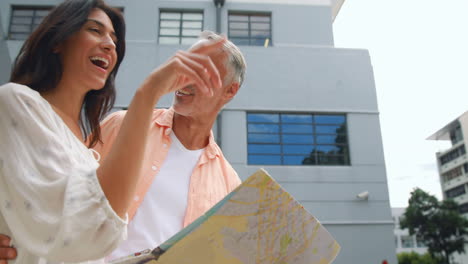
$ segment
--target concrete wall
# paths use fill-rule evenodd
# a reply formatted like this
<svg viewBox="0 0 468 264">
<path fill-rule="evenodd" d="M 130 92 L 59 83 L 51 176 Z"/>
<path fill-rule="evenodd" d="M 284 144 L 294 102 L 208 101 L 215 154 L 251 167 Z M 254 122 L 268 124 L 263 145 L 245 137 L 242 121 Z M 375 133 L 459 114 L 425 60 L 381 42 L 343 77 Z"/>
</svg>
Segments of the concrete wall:
<svg viewBox="0 0 468 264">
<path fill-rule="evenodd" d="M 3 30 L 3 24 L 2 15 L 0 12 L 0 85 L 6 83 L 9 79 L 11 69 L 10 64 L 11 66 L 11 60 L 6 42 L 6 31 Z"/>
<path fill-rule="evenodd" d="M 246 111 L 236 110 L 225 110 L 223 113 L 221 134 L 223 151 L 243 180 L 260 167 L 265 168 L 276 180 L 326 226 L 342 246 L 342 250 L 335 263 L 380 263 L 385 258 L 392 263 L 396 263 L 393 230 L 393 224 L 390 213 L 388 192 L 378 116 L 377 114 L 348 112 L 348 128 L 351 162 L 351 166 L 260 166 L 247 164 Z M 356 198 L 357 194 L 368 190 L 370 195 L 368 200 L 360 200 Z"/>
</svg>

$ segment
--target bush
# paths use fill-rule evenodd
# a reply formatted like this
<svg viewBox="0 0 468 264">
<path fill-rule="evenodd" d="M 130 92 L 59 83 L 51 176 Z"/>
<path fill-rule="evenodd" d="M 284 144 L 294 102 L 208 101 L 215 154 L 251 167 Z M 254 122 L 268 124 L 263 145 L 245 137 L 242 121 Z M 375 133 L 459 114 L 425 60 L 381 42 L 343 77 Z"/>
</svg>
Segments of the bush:
<svg viewBox="0 0 468 264">
<path fill-rule="evenodd" d="M 398 264 L 439 264 L 439 261 L 438 261 L 432 257 L 431 257 L 429 253 L 424 253 L 426 254 L 421 255 L 415 252 L 408 253 L 404 252 L 403 253 L 399 253 L 397 256 L 398 260 Z"/>
</svg>

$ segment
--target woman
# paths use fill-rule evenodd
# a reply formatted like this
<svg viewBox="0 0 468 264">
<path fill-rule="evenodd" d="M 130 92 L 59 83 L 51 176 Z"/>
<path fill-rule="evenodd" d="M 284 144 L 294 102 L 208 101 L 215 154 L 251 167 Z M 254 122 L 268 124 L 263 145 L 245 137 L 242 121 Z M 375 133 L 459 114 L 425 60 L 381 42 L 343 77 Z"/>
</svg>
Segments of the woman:
<svg viewBox="0 0 468 264">
<path fill-rule="evenodd" d="M 221 81 L 217 70 L 206 53 L 221 46 L 223 41 L 213 42 L 191 51 L 179 53 L 162 66 L 153 71 L 136 91 L 116 141 L 106 159 L 98 164 L 99 156 L 91 148 L 100 138 L 99 120 L 112 108 L 115 95 L 114 79 L 125 52 L 125 25 L 121 14 L 108 6 L 101 0 L 67 0 L 51 11 L 34 33 L 26 40 L 15 62 L 10 83 L 0 87 L 0 233 L 11 237 L 18 249 L 18 256 L 15 263 L 80 262 L 102 258 L 115 248 L 126 235 L 126 213 L 134 193 L 141 162 L 152 110 L 161 96 L 191 84 L 204 93 L 210 94 L 214 88 L 220 88 Z M 84 140 L 90 134 L 89 141 Z"/>
</svg>

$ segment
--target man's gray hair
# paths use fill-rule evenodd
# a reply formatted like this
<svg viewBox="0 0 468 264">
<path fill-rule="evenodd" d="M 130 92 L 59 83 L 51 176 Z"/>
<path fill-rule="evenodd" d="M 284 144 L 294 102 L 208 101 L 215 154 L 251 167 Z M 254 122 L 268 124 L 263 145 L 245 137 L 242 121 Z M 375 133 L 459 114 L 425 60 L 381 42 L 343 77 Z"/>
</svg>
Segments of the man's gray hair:
<svg viewBox="0 0 468 264">
<path fill-rule="evenodd" d="M 228 59 L 228 63 L 232 68 L 232 73 L 228 75 L 234 81 L 239 83 L 239 87 L 241 86 L 244 80 L 246 68 L 246 64 L 245 59 L 242 53 L 238 47 L 230 41 L 228 39 L 224 44 L 224 49 L 228 54 L 229 58 Z M 203 31 L 198 38 L 202 39 L 217 40 L 224 38 L 223 37 L 213 32 L 209 31 Z"/>
</svg>

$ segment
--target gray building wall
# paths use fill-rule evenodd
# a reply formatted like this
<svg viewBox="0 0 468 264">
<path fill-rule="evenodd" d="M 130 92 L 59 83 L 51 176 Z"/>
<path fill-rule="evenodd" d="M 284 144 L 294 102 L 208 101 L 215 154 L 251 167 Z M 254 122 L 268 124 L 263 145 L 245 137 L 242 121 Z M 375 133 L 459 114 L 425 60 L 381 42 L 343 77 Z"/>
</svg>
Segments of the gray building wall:
<svg viewBox="0 0 468 264">
<path fill-rule="evenodd" d="M 343 249 L 334 263 L 341 264 L 381 263 L 384 259 L 396 264 L 393 224 L 390 208 L 375 87 L 371 62 L 368 52 L 364 50 L 333 48 L 332 7 L 326 5 L 270 3 L 279 1 L 264 3 L 228 0 L 222 10 L 222 30 L 227 35 L 227 10 L 272 12 L 272 47 L 240 46 L 247 59 L 248 69 L 245 82 L 236 98 L 223 110 L 219 138 L 225 155 L 243 179 L 261 167 L 247 164 L 247 135 L 246 112 L 251 111 L 265 111 L 343 113 L 347 115 L 347 125 L 351 164 L 347 166 L 262 166 L 314 215 L 318 218 L 339 242 Z M 127 25 L 127 52 L 117 79 L 118 92 L 116 107 L 127 107 L 136 89 L 149 72 L 164 62 L 177 50 L 188 47 L 173 45 L 158 45 L 157 40 L 160 8 L 204 9 L 204 29 L 214 30 L 216 25 L 214 4 L 209 0 L 164 1 L 148 0 L 127 1 L 123 0 L 108 0 L 112 5 L 123 7 Z M 11 4 L 25 3 L 50 5 L 61 1 L 49 0 L 1 0 L 2 27 L 6 30 Z M 15 57 L 22 42 L 7 40 L 10 57 Z M 171 106 L 172 96 L 166 96 L 158 103 L 159 108 Z M 368 190 L 370 195 L 368 200 L 358 200 L 355 195 Z"/>
<path fill-rule="evenodd" d="M 0 11 L 0 37 L 1 35 L 0 42 L 0 84 L 2 84 L 8 81 L 9 79 L 11 68 L 11 61 L 9 53 L 6 42 L 6 38 L 2 36 L 6 36 L 6 35 L 3 30 L 3 24 L 2 15 Z"/>
</svg>

